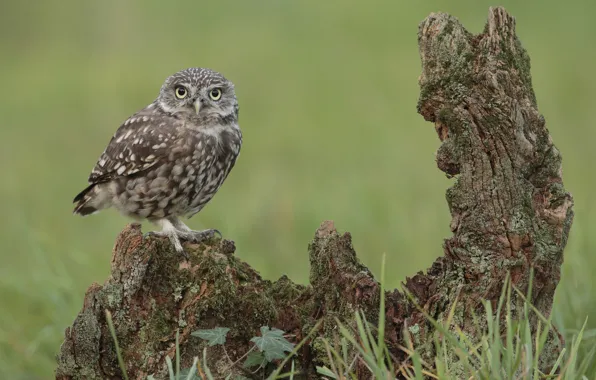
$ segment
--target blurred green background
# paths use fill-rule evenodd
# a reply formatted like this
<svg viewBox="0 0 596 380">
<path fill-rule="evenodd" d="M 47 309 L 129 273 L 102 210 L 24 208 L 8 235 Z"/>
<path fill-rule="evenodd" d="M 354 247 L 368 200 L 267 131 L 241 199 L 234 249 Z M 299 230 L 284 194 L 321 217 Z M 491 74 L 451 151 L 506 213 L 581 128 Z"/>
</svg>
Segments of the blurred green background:
<svg viewBox="0 0 596 380">
<path fill-rule="evenodd" d="M 394 288 L 409 275 L 426 268 L 442 253 L 441 240 L 449 235 L 449 214 L 443 194 L 451 182 L 435 167 L 434 152 L 440 144 L 433 127 L 416 114 L 420 65 L 417 47 L 417 26 L 432 11 L 447 11 L 458 17 L 474 34 L 482 31 L 491 2 L 474 0 L 442 1 L 273 1 L 103 1 L 0 1 L 0 155 L 2 227 L 0 233 L 0 379 L 51 378 L 63 333 L 81 307 L 85 290 L 93 281 L 101 283 L 108 277 L 113 241 L 128 221 L 111 210 L 84 219 L 72 215 L 71 199 L 85 187 L 87 176 L 116 128 L 127 117 L 153 100 L 166 76 L 191 65 L 218 69 L 236 84 L 245 143 L 236 168 L 212 202 L 188 224 L 195 229 L 215 227 L 237 243 L 237 255 L 258 269 L 266 278 L 275 279 L 284 273 L 302 283 L 308 282 L 307 245 L 322 220 L 333 219 L 340 231 L 350 231 L 361 260 L 378 274 L 382 253 L 387 253 L 387 284 Z M 595 1 L 532 0 L 503 2 L 517 20 L 518 34 L 531 57 L 534 88 L 549 129 L 564 158 L 564 184 L 574 194 L 576 216 L 565 258 L 564 271 L 555 309 L 557 323 L 565 334 L 573 333 L 590 314 L 589 326 L 596 329 L 595 230 L 596 215 L 594 163 L 596 76 L 592 75 L 596 57 Z M 591 329 L 584 344 L 588 347 L 596 343 Z"/>
</svg>

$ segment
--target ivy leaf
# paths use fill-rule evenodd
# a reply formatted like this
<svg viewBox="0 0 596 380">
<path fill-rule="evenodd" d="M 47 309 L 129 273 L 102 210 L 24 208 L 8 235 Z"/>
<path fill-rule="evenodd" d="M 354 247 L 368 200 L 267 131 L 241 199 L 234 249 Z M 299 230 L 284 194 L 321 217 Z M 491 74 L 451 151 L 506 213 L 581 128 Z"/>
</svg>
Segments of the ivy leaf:
<svg viewBox="0 0 596 380">
<path fill-rule="evenodd" d="M 210 329 L 198 330 L 191 333 L 191 335 L 208 341 L 208 345 L 211 346 L 217 345 L 221 345 L 225 344 L 226 340 L 226 336 L 230 329 L 229 328 L 215 327 L 217 328 Z"/>
<path fill-rule="evenodd" d="M 284 352 L 290 352 L 293 350 L 294 344 L 290 342 L 283 337 L 284 331 L 275 328 L 271 329 L 267 326 L 261 326 L 261 337 L 254 337 L 251 339 L 264 355 L 266 360 L 270 362 L 276 359 L 282 359 L 286 356 Z"/>
<path fill-rule="evenodd" d="M 243 365 L 244 368 L 249 368 L 257 366 L 260 368 L 265 366 L 267 362 L 262 352 L 257 351 L 253 351 L 248 354 L 248 355 Z"/>
</svg>

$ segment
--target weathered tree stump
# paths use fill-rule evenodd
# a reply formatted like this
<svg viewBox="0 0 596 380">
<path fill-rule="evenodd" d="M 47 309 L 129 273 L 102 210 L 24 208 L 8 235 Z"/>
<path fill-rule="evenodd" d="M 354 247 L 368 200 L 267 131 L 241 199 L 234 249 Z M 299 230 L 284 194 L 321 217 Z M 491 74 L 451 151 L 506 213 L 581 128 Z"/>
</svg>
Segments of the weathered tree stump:
<svg viewBox="0 0 596 380">
<path fill-rule="evenodd" d="M 433 122 L 442 143 L 437 153 L 437 166 L 456 181 L 447 192 L 453 235 L 443 243 L 444 254 L 426 272 L 407 279 L 404 288 L 414 296 L 415 302 L 435 319 L 444 320 L 457 299 L 454 322 L 472 336 L 476 330 L 468 317 L 472 311 L 483 314 L 481 300 L 497 301 L 508 272 L 514 285 L 523 291 L 528 288 L 531 268 L 535 272 L 531 301 L 541 313 L 549 316 L 572 218 L 572 196 L 562 187 L 561 156 L 552 142 L 542 116 L 538 112 L 531 81 L 529 58 L 515 34 L 515 20 L 502 8 L 491 8 L 484 32 L 478 35 L 469 34 L 454 16 L 433 13 L 420 24 L 418 36 L 422 62 L 421 89 L 418 111 L 427 120 Z M 380 285 L 357 259 L 349 233 L 339 234 L 331 222 L 323 222 L 309 248 L 311 271 L 309 286 L 296 285 L 285 276 L 274 282 L 262 279 L 256 271 L 233 255 L 234 243 L 225 240 L 187 246 L 191 261 L 183 261 L 166 240 L 143 237 L 138 223 L 127 226 L 118 238 L 113 251 L 111 276 L 103 285 L 93 284 L 87 291 L 82 309 L 71 327 L 67 328 L 58 359 L 57 379 L 121 379 L 114 343 L 105 320 L 105 309 L 111 312 L 130 379 L 144 379 L 151 374 L 163 379 L 167 373 L 165 358 L 174 355 L 176 330 L 180 331 L 182 367 L 189 367 L 194 356 L 200 357 L 206 342 L 189 335 L 193 330 L 220 327 L 231 328 L 225 346 L 209 347 L 208 366 L 216 375 L 229 370 L 229 361 L 241 357 L 249 348 L 249 341 L 264 325 L 276 327 L 294 335 L 296 342 L 304 338 L 319 320 L 323 320 L 318 336 L 332 337 L 336 328 L 335 318 L 353 325 L 353 311 L 363 310 L 370 322 L 377 321 Z M 396 361 L 405 358 L 398 346 L 413 340 L 424 357 L 432 359 L 434 328 L 404 293 L 398 290 L 386 293 L 386 341 Z M 298 363 L 305 374 L 314 377 L 314 366 L 328 360 L 319 338 L 313 338 L 299 352 Z M 553 333 L 541 362 L 546 369 L 552 362 L 561 344 Z M 243 374 L 236 366 L 230 371 Z"/>
</svg>

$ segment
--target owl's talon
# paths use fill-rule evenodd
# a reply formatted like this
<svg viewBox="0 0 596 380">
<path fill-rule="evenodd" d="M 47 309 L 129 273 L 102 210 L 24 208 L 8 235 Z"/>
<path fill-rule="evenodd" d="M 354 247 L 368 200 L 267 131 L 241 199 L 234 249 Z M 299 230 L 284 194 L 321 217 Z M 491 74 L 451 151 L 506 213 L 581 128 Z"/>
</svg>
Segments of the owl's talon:
<svg viewBox="0 0 596 380">
<path fill-rule="evenodd" d="M 185 259 L 185 260 L 189 261 L 190 259 L 190 257 L 188 253 L 185 249 L 183 249 L 177 253 L 183 254 L 182 255 Z"/>
<path fill-rule="evenodd" d="M 217 233 L 221 239 L 222 235 L 218 229 L 208 229 L 201 231 L 181 231 L 177 234 L 181 239 L 190 242 L 196 243 L 200 243 L 214 238 Z"/>
<path fill-rule="evenodd" d="M 158 237 L 162 238 L 164 237 L 168 238 L 171 243 L 174 247 L 175 251 L 179 253 L 187 260 L 191 259 L 190 258 L 189 254 L 185 251 L 180 242 L 180 238 L 174 229 L 167 228 L 166 230 L 160 231 L 149 231 L 142 235 L 144 239 L 151 237 Z"/>
<path fill-rule="evenodd" d="M 151 237 L 168 237 L 168 235 L 167 235 L 161 231 L 149 231 L 143 234 L 143 236 L 144 239 Z"/>
</svg>

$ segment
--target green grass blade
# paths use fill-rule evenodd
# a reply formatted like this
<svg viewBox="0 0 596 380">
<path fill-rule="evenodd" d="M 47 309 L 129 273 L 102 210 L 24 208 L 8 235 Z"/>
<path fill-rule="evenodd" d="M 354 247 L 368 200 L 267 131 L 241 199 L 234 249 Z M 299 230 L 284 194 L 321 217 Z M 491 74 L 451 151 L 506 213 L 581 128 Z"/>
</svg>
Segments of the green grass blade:
<svg viewBox="0 0 596 380">
<path fill-rule="evenodd" d="M 296 345 L 292 351 L 286 357 L 278 367 L 267 379 L 272 380 L 277 378 L 281 372 L 281 371 L 286 364 L 289 359 L 294 356 L 303 345 L 318 331 L 323 321 L 321 318 L 315 325 L 304 339 Z"/>
<path fill-rule="evenodd" d="M 124 380 L 128 380 L 128 376 L 126 370 L 124 361 L 122 357 L 121 352 L 117 338 L 112 318 L 111 312 L 106 309 L 105 312 L 106 318 L 109 328 L 111 334 L 114 342 L 118 361 L 121 370 L 123 374 Z"/>
<path fill-rule="evenodd" d="M 337 377 L 331 370 L 326 367 L 324 367 L 316 366 L 316 370 L 318 374 L 325 376 L 332 379 L 337 379 Z"/>
<path fill-rule="evenodd" d="M 367 353 L 371 353 L 369 348 L 371 347 L 365 327 L 358 311 L 356 311 L 355 314 L 355 319 L 358 331 L 358 336 L 360 339 L 362 348 L 364 348 Z M 374 354 L 374 352 L 372 352 L 372 354 Z"/>
<path fill-rule="evenodd" d="M 209 380 L 213 380 L 215 379 L 210 370 L 207 364 L 207 348 L 206 346 L 203 350 L 203 366 L 204 372 L 208 379 Z"/>
<path fill-rule="evenodd" d="M 169 356 L 166 355 L 166 358 L 165 358 L 169 374 L 169 379 L 172 380 L 177 380 L 174 374 L 174 371 L 173 367 L 172 362 Z"/>
<path fill-rule="evenodd" d="M 386 254 L 383 254 L 382 259 L 381 266 L 380 297 L 379 315 L 378 322 L 378 341 L 376 346 L 377 350 L 376 352 L 377 364 L 380 367 L 382 367 L 384 363 L 384 357 L 383 353 L 385 345 L 384 343 L 385 329 L 385 274 Z"/>
<path fill-rule="evenodd" d="M 194 372 L 197 370 L 198 358 L 199 357 L 194 357 L 192 365 L 190 369 L 186 378 L 186 380 L 193 380 L 194 376 Z"/>
<path fill-rule="evenodd" d="M 176 332 L 175 341 L 175 346 L 176 354 L 175 352 L 176 364 L 176 373 L 175 375 L 177 380 L 178 380 L 180 373 L 180 358 L 179 339 L 179 331 L 177 328 Z"/>
<path fill-rule="evenodd" d="M 549 374 L 549 376 L 554 376 L 562 361 L 566 352 L 566 348 L 564 347 L 563 347 L 554 365 Z"/>
</svg>

